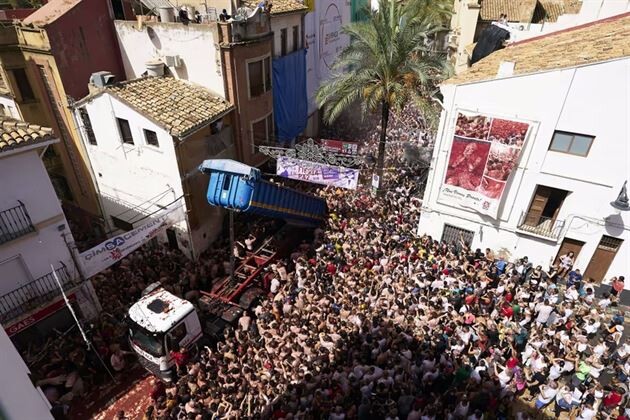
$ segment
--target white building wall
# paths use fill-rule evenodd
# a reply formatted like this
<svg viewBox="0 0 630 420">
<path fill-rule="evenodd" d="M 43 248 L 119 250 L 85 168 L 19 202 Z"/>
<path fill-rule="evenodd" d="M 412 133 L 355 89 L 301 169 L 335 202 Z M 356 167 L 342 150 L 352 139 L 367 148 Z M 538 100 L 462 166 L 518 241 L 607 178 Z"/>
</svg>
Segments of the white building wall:
<svg viewBox="0 0 630 420">
<path fill-rule="evenodd" d="M 84 106 L 88 112 L 96 139 L 97 145 L 86 144 L 87 151 L 95 176 L 106 220 L 111 230 L 115 230 L 110 217 L 114 216 L 129 222 L 139 222 L 145 216 L 161 210 L 158 205 L 165 206 L 184 196 L 172 136 L 160 126 L 110 95 L 102 94 Z M 182 205 L 176 216 L 180 222 L 175 225 L 179 238 L 180 248 L 184 251 L 191 250 L 182 245 L 191 243 L 185 215 L 186 209 L 183 198 L 176 202 Z M 134 140 L 134 145 L 122 143 L 116 118 L 128 119 Z M 146 144 L 143 129 L 153 130 L 157 135 L 159 148 Z M 166 241 L 166 234 L 161 234 L 160 241 Z"/>
<path fill-rule="evenodd" d="M 58 269 L 62 261 L 68 268 L 69 275 L 76 274 L 70 253 L 63 239 L 62 233 L 72 242 L 72 236 L 58 199 L 39 154 L 43 149 L 38 149 L 17 153 L 4 157 L 0 156 L 0 177 L 2 185 L 0 189 L 0 211 L 15 207 L 20 201 L 24 204 L 36 231 L 0 245 L 0 295 L 16 289 L 26 283 L 51 272 L 51 264 Z M 16 258 L 22 260 L 26 273 L 18 274 L 15 270 L 19 267 L 14 263 Z"/>
<path fill-rule="evenodd" d="M 512 34 L 511 41 L 519 41 L 584 24 L 590 22 L 603 19 L 623 13 L 630 12 L 630 0 L 582 0 L 582 6 L 578 14 L 567 14 L 559 16 L 556 22 L 548 22 L 541 24 L 510 24 L 515 30 Z M 519 30 L 522 25 L 523 30 Z"/>
<path fill-rule="evenodd" d="M 17 119 L 22 119 L 20 114 L 19 109 L 15 103 L 14 99 L 8 95 L 0 94 L 0 115 L 5 115 Z"/>
<path fill-rule="evenodd" d="M 318 110 L 314 99 L 317 88 L 330 77 L 332 65 L 339 54 L 349 43 L 349 37 L 341 33 L 341 28 L 351 22 L 351 4 L 349 0 L 317 0 L 315 4 L 315 10 L 306 14 L 305 19 L 305 39 L 307 50 L 307 80 L 308 112 L 310 116 Z"/>
<path fill-rule="evenodd" d="M 293 41 L 293 27 L 298 26 L 298 47 L 301 42 L 302 34 L 302 13 L 294 13 L 292 14 L 285 14 L 276 16 L 272 16 L 271 22 L 271 26 L 274 36 L 274 45 L 273 47 L 274 57 L 279 57 L 281 54 L 281 30 L 286 28 L 287 34 L 287 54 L 293 52 L 296 48 Z"/>
<path fill-rule="evenodd" d="M 120 48 L 127 79 L 139 78 L 146 70 L 146 62 L 158 59 L 164 61 L 166 56 L 179 56 L 182 63 L 180 67 L 168 67 L 171 74 L 178 79 L 188 80 L 205 87 L 220 97 L 225 98 L 225 92 L 220 53 L 218 45 L 218 35 L 215 25 L 195 24 L 185 25 L 178 23 L 164 23 L 148 22 L 139 30 L 136 22 L 126 21 L 115 21 L 115 27 Z"/>
<path fill-rule="evenodd" d="M 6 416 L 7 419 L 37 419 L 45 420 L 53 418 L 50 412 L 50 406 L 42 393 L 38 388 L 34 387 L 29 377 L 30 371 L 17 351 L 4 330 L 0 327 L 0 370 L 3 378 L 0 382 L 0 415 Z"/>
<path fill-rule="evenodd" d="M 617 214 L 609 203 L 615 199 L 624 181 L 630 177 L 628 170 L 630 158 L 628 143 L 630 136 L 627 120 L 630 111 L 627 96 L 629 85 L 627 75 L 630 70 L 630 60 L 626 59 L 576 68 L 521 76 L 457 86 L 443 85 L 445 111 L 443 112 L 424 201 L 424 209 L 419 226 L 419 233 L 428 233 L 439 240 L 445 222 L 475 232 L 473 247 L 499 249 L 503 248 L 514 256 L 528 256 L 533 263 L 547 266 L 558 250 L 564 236 L 586 242 L 575 263 L 576 268 L 585 270 L 602 236 L 613 236 L 624 240 L 605 278 L 617 275 L 627 275 L 630 271 L 630 213 Z M 505 190 L 497 221 L 464 209 L 437 202 L 438 193 L 443 182 L 458 108 L 508 118 L 529 120 L 537 123 L 523 151 L 519 166 Z M 544 185 L 571 191 L 561 208 L 557 218 L 565 221 L 565 226 L 558 240 L 550 240 L 517 231 L 517 226 L 523 212 L 527 211 L 537 185 Z M 582 157 L 548 151 L 554 130 L 560 130 L 595 136 L 589 155 Z"/>
</svg>

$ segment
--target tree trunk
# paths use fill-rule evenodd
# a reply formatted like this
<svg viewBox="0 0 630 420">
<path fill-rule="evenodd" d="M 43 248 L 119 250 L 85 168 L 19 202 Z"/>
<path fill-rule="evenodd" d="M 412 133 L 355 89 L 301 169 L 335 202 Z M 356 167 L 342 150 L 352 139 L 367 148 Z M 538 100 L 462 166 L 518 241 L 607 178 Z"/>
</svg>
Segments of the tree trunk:
<svg viewBox="0 0 630 420">
<path fill-rule="evenodd" d="M 388 101 L 382 101 L 381 131 L 380 136 L 378 151 L 377 168 L 377 174 L 379 178 L 379 185 L 377 193 L 381 196 L 384 191 L 384 180 L 383 176 L 385 156 L 386 136 L 390 110 Z"/>
</svg>

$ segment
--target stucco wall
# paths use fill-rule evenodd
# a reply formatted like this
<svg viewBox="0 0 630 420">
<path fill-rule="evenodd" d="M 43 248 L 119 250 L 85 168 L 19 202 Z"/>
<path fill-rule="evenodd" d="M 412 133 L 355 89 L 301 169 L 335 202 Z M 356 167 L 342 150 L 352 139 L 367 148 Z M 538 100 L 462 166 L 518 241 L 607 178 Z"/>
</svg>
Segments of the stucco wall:
<svg viewBox="0 0 630 420">
<path fill-rule="evenodd" d="M 9 419 L 39 419 L 44 420 L 53 419 L 50 412 L 50 408 L 41 391 L 34 387 L 29 376 L 30 372 L 23 360 L 15 348 L 4 330 L 0 327 L 0 370 L 5 380 L 0 381 L 0 412 Z"/>
<path fill-rule="evenodd" d="M 110 229 L 114 230 L 111 215 L 129 222 L 138 222 L 147 215 L 160 210 L 158 205 L 165 206 L 183 196 L 183 192 L 176 160 L 172 137 L 160 126 L 111 96 L 103 94 L 85 105 L 90 118 L 98 145 L 85 144 L 87 149 L 97 182 L 106 219 Z M 180 245 L 189 242 L 187 224 L 185 218 L 186 207 L 183 203 L 176 217 L 180 222 L 175 225 L 180 236 Z M 134 140 L 134 145 L 122 143 L 115 117 L 128 120 Z M 159 148 L 146 144 L 143 129 L 153 130 L 158 137 Z"/>
<path fill-rule="evenodd" d="M 151 60 L 162 59 L 166 56 L 179 56 L 182 64 L 179 68 L 169 67 L 170 73 L 177 78 L 191 81 L 207 88 L 225 99 L 225 92 L 218 44 L 218 34 L 216 25 L 184 25 L 180 23 L 162 23 L 148 22 L 139 30 L 136 22 L 126 21 L 115 21 L 115 28 L 120 47 L 126 75 L 128 79 L 140 77 L 146 70 L 146 62 Z"/>
<path fill-rule="evenodd" d="M 51 49 L 56 61 L 66 94 L 77 100 L 88 94 L 88 82 L 92 73 L 99 71 L 109 71 L 116 75 L 119 81 L 124 77 L 124 71 L 109 9 L 109 2 L 98 0 L 83 0 L 46 27 Z"/>
<path fill-rule="evenodd" d="M 18 200 L 24 204 L 36 231 L 0 245 L 0 290 L 7 292 L 22 286 L 26 279 L 13 277 L 2 270 L 2 262 L 20 256 L 30 274 L 32 280 L 51 272 L 51 264 L 58 269 L 60 265 L 60 261 L 67 265 L 70 273 L 74 274 L 72 259 L 61 235 L 66 234 L 70 242 L 72 237 L 66 220 L 49 178 L 38 154 L 42 149 L 12 155 L 4 158 L 0 157 L 0 179 L 2 179 L 2 187 L 0 195 L 0 211 L 15 207 L 19 204 Z M 63 229 L 59 232 L 58 227 L 64 225 Z"/>
<path fill-rule="evenodd" d="M 586 242 L 575 263 L 575 267 L 585 270 L 602 236 L 607 235 L 624 240 L 605 278 L 630 272 L 629 236 L 630 218 L 628 212 L 618 215 L 609 203 L 615 199 L 623 183 L 628 177 L 629 150 L 627 140 L 630 136 L 626 118 L 630 112 L 627 96 L 629 59 L 582 67 L 457 86 L 447 85 L 443 87 L 445 108 L 443 112 L 424 201 L 425 210 L 420 220 L 419 233 L 428 233 L 439 239 L 445 222 L 474 231 L 473 247 L 505 248 L 516 256 L 526 255 L 535 263 L 547 265 L 550 258 L 555 256 L 564 236 Z M 532 133 L 523 151 L 519 165 L 506 189 L 497 220 L 481 216 L 471 211 L 437 202 L 438 192 L 444 179 L 457 110 L 463 109 L 500 116 L 537 122 L 537 128 Z M 545 240 L 516 230 L 521 215 L 527 211 L 537 185 L 544 185 L 570 191 L 556 219 L 565 221 L 565 226 L 558 240 Z M 548 150 L 555 129 L 596 136 L 587 157 L 564 154 Z"/>
<path fill-rule="evenodd" d="M 274 44 L 273 48 L 274 56 L 277 57 L 281 56 L 281 33 L 282 29 L 286 29 L 287 33 L 287 49 L 286 53 L 288 54 L 294 51 L 295 47 L 293 41 L 293 27 L 298 26 L 298 46 L 301 46 L 302 30 L 302 13 L 294 13 L 292 14 L 285 14 L 277 16 L 272 16 L 271 23 L 271 27 L 274 34 Z"/>
</svg>

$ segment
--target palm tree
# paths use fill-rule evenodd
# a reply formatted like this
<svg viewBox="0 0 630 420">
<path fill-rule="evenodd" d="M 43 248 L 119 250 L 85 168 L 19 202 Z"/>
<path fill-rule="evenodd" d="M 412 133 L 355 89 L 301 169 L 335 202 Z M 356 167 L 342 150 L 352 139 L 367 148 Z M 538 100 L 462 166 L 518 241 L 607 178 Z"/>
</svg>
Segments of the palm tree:
<svg viewBox="0 0 630 420">
<path fill-rule="evenodd" d="M 341 30 L 350 37 L 351 42 L 340 54 L 334 65 L 335 75 L 318 89 L 315 100 L 323 111 L 323 120 L 329 124 L 335 121 L 341 113 L 355 103 L 360 103 L 362 115 L 381 109 L 381 128 L 377 164 L 377 174 L 381 180 L 379 188 L 383 186 L 383 171 L 387 129 L 390 111 L 398 111 L 411 100 L 423 111 L 434 109 L 432 96 L 437 90 L 437 83 L 445 77 L 449 68 L 445 55 L 432 50 L 429 41 L 442 31 L 451 13 L 452 0 L 379 0 L 379 11 L 372 11 L 367 21 L 348 24 Z"/>
</svg>

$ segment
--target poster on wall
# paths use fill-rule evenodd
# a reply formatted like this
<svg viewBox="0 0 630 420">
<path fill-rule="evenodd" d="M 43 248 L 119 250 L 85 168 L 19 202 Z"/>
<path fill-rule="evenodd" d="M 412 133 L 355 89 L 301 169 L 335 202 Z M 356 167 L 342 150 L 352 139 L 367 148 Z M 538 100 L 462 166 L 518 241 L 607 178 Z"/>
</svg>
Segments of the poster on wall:
<svg viewBox="0 0 630 420">
<path fill-rule="evenodd" d="M 328 79 L 330 75 L 333 65 L 339 54 L 348 43 L 348 37 L 342 33 L 342 27 L 350 21 L 350 3 L 346 0 L 339 1 L 333 0 L 323 0 L 317 4 L 316 13 L 318 17 L 318 61 L 319 79 L 320 83 Z"/>
<path fill-rule="evenodd" d="M 358 184 L 359 170 L 329 165 L 286 157 L 279 157 L 277 160 L 277 175 L 287 178 L 315 183 L 317 184 L 334 186 L 349 189 L 356 189 Z"/>
<path fill-rule="evenodd" d="M 315 92 L 319 85 L 319 81 L 316 66 L 318 62 L 317 53 L 318 49 L 316 31 L 317 33 L 316 17 L 316 13 L 311 12 L 306 14 L 304 21 L 305 45 L 307 50 L 306 61 L 306 82 L 307 88 L 308 110 L 309 116 L 317 110 L 317 106 L 315 102 Z"/>
<path fill-rule="evenodd" d="M 457 118 L 444 180 L 439 192 L 438 201 L 444 204 L 461 206 L 495 218 L 497 217 L 500 203 L 510 177 L 515 170 L 531 128 L 530 123 L 526 122 L 496 118 L 490 116 L 459 112 Z"/>
</svg>

